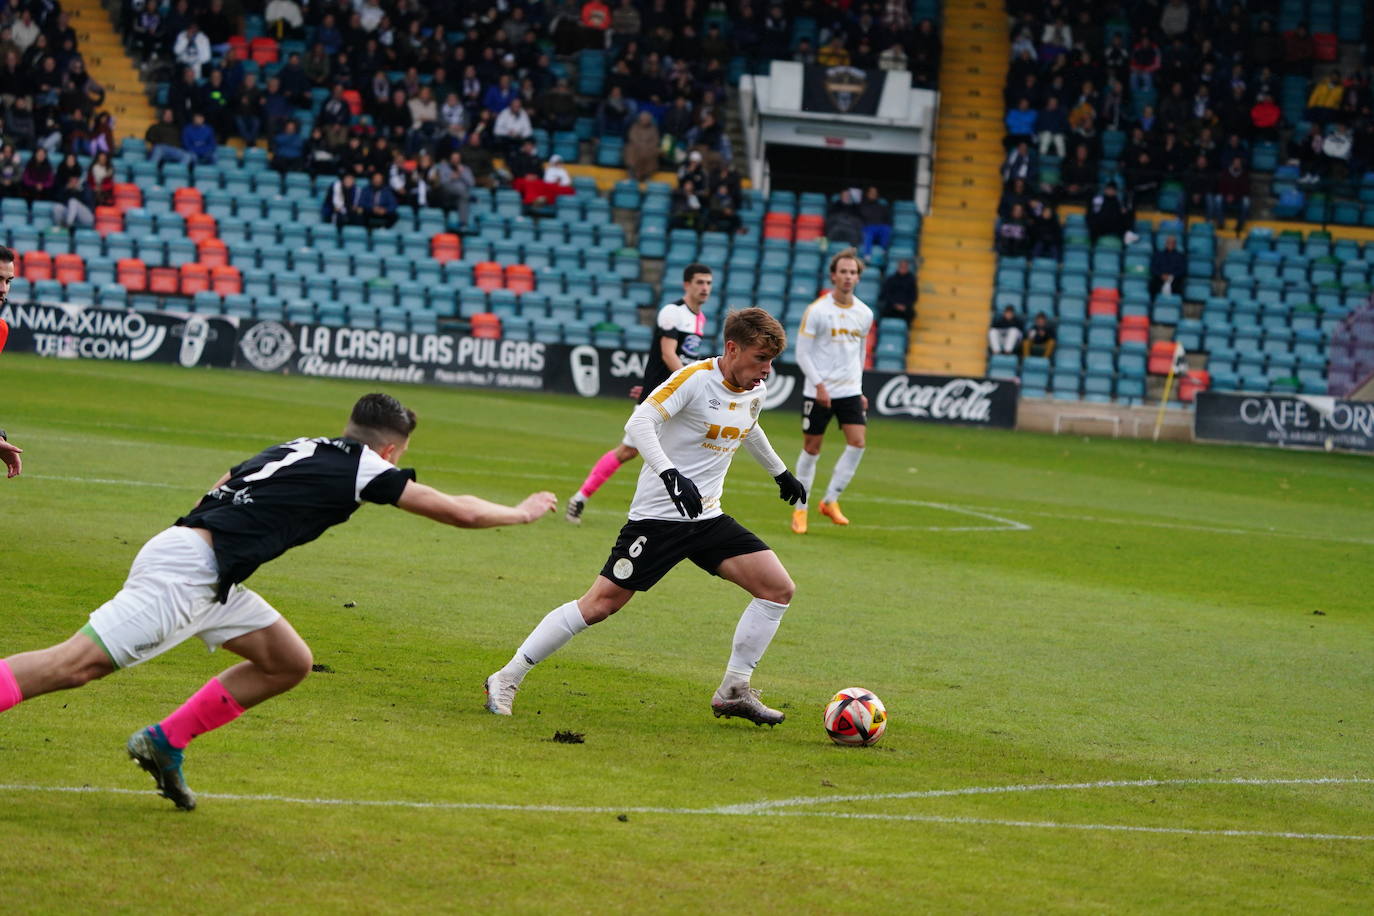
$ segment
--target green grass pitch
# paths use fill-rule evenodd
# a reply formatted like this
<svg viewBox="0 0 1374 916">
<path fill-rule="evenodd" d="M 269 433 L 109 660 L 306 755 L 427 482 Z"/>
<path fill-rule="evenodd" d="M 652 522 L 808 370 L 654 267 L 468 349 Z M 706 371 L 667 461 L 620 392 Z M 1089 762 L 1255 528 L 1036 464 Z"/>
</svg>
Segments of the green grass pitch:
<svg viewBox="0 0 1374 916">
<path fill-rule="evenodd" d="M 1374 619 L 1370 606 L 1374 510 L 1368 458 L 942 428 L 878 420 L 845 507 L 854 525 L 840 530 L 814 513 L 809 536 L 793 536 L 771 480 L 742 453 L 727 484 L 726 509 L 776 547 L 799 591 L 754 681 L 789 718 L 775 730 L 711 717 L 709 705 L 745 595 L 687 565 L 532 672 L 508 721 L 483 711 L 481 685 L 544 613 L 588 587 L 621 524 L 638 469 L 623 471 L 593 500 L 579 529 L 553 516 L 532 527 L 465 533 L 378 506 L 263 569 L 249 583 L 291 619 L 326 670 L 190 747 L 186 778 L 202 799 L 194 814 L 177 813 L 122 752 L 132 730 L 160 718 L 232 659 L 193 643 L 78 691 L 39 698 L 0 715 L 0 900 L 6 912 L 464 912 L 1361 911 L 1374 901 Z M 229 465 L 284 438 L 337 433 L 354 398 L 377 386 L 223 371 L 56 361 L 9 353 L 0 360 L 0 422 L 26 451 L 24 476 L 0 483 L 1 656 L 65 639 L 118 587 L 138 546 L 188 508 Z M 596 457 L 617 441 L 630 402 L 396 387 L 422 417 L 408 459 L 426 483 L 509 502 L 546 487 L 567 498 Z M 856 684 L 877 692 L 892 716 L 884 742 L 869 750 L 831 746 L 818 721 L 832 692 Z M 801 440 L 795 416 L 766 414 L 764 427 L 790 465 Z M 585 733 L 585 744 L 553 743 L 557 729 Z M 823 485 L 839 446 L 832 440 L 818 476 Z"/>
</svg>

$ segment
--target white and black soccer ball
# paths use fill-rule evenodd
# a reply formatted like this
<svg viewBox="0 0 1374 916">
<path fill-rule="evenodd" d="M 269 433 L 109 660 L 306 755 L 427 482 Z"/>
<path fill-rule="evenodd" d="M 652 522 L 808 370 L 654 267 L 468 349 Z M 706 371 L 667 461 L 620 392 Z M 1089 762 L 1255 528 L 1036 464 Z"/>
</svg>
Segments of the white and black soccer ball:
<svg viewBox="0 0 1374 916">
<path fill-rule="evenodd" d="M 826 706 L 823 722 L 827 735 L 837 744 L 851 746 L 868 746 L 877 743 L 885 733 L 888 718 L 885 707 L 881 700 L 869 690 L 859 687 L 849 687 L 838 692 Z"/>
</svg>

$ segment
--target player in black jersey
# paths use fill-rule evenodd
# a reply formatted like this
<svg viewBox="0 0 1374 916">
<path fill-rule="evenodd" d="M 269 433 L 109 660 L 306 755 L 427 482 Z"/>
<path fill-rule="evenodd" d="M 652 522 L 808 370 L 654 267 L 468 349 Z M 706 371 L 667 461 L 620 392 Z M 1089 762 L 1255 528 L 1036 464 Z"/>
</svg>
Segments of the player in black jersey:
<svg viewBox="0 0 1374 916">
<path fill-rule="evenodd" d="M 711 268 L 699 263 L 692 263 L 685 268 L 683 274 L 684 297 L 661 307 L 655 322 L 655 330 L 642 383 L 631 390 L 630 396 L 642 403 L 660 385 L 682 366 L 705 356 L 701 347 L 706 317 L 702 310 L 712 291 L 713 278 Z M 576 493 L 568 501 L 565 517 L 570 523 L 579 524 L 587 501 L 624 463 L 639 456 L 639 451 L 626 439 L 599 458 Z"/>
<path fill-rule="evenodd" d="M 387 394 L 368 394 L 356 402 L 342 437 L 299 439 L 269 448 L 228 471 L 188 514 L 143 545 L 119 594 L 91 614 L 89 623 L 62 644 L 0 659 L 0 711 L 48 692 L 76 687 L 151 658 L 195 636 L 213 650 L 221 645 L 245 660 L 218 674 L 164 721 L 135 732 L 126 745 L 130 756 L 154 777 L 160 794 L 189 811 L 196 801 L 181 775 L 182 749 L 196 736 L 230 722 L 248 708 L 298 685 L 311 670 L 312 652 L 286 619 L 243 583 L 259 566 L 347 520 L 363 501 L 390 505 L 459 528 L 484 528 L 533 522 L 556 508 L 552 492 L 533 493 L 517 506 L 502 506 L 471 495 L 452 496 L 416 482 L 414 470 L 397 468 L 416 424 L 416 415 Z"/>
</svg>

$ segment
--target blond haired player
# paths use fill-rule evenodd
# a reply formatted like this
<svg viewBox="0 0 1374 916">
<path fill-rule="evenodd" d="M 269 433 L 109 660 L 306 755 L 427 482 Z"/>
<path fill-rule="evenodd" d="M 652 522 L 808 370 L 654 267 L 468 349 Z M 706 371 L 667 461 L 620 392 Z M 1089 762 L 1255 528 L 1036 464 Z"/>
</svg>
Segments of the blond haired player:
<svg viewBox="0 0 1374 916">
<path fill-rule="evenodd" d="M 725 323 L 725 352 L 721 357 L 693 362 L 675 372 L 636 408 L 625 428 L 629 439 L 644 460 L 627 520 L 597 579 L 580 599 L 567 602 L 548 613 L 523 642 L 509 662 L 486 680 L 487 709 L 498 715 L 511 715 L 515 692 L 528 672 L 588 626 L 606 619 L 628 603 L 636 591 L 647 591 L 683 559 L 744 588 L 752 597 L 739 621 L 723 679 L 710 704 L 716 717 L 738 716 L 760 724 L 776 725 L 785 715 L 764 705 L 749 681 L 792 598 L 795 586 L 774 551 L 720 508 L 724 480 L 734 455 L 742 444 L 778 483 L 780 498 L 795 504 L 806 492 L 772 448 L 758 421 L 773 360 L 785 346 L 784 328 L 763 309 L 751 308 L 729 314 Z"/>
<path fill-rule="evenodd" d="M 810 304 L 803 316 L 796 348 L 797 362 L 805 377 L 802 413 L 803 448 L 796 465 L 798 477 L 807 491 L 811 490 L 826 427 L 833 415 L 846 439 L 846 447 L 836 463 L 819 509 L 837 525 L 850 524 L 838 505 L 839 497 L 855 474 L 865 450 L 867 398 L 861 392 L 867 337 L 874 321 L 871 309 L 854 295 L 864 265 L 852 247 L 835 254 L 828 268 L 833 289 Z M 807 505 L 804 498 L 793 512 L 791 527 L 795 533 L 806 534 L 808 527 Z"/>
</svg>

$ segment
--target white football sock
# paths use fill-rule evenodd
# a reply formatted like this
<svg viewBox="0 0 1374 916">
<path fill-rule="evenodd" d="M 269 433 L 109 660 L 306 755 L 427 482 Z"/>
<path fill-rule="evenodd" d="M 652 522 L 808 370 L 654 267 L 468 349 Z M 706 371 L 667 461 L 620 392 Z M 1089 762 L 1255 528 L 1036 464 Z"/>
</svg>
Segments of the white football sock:
<svg viewBox="0 0 1374 916">
<path fill-rule="evenodd" d="M 809 496 L 813 485 L 819 456 L 811 454 L 803 450 L 800 454 L 796 464 L 795 475 L 805 488 Z M 807 500 L 800 500 L 796 505 L 797 509 L 805 510 L 807 506 Z"/>
<path fill-rule="evenodd" d="M 824 497 L 824 502 L 836 502 L 853 477 L 863 456 L 865 449 L 847 446 L 837 461 Z"/>
<path fill-rule="evenodd" d="M 728 693 L 731 686 L 743 683 L 748 684 L 752 673 L 769 645 L 788 606 L 755 597 L 747 606 L 738 623 L 734 636 L 732 651 L 721 686 L 722 693 Z"/>
<path fill-rule="evenodd" d="M 532 667 L 555 652 L 588 626 L 575 600 L 564 604 L 549 612 L 532 631 L 503 669 L 503 673 L 519 682 Z"/>
</svg>

